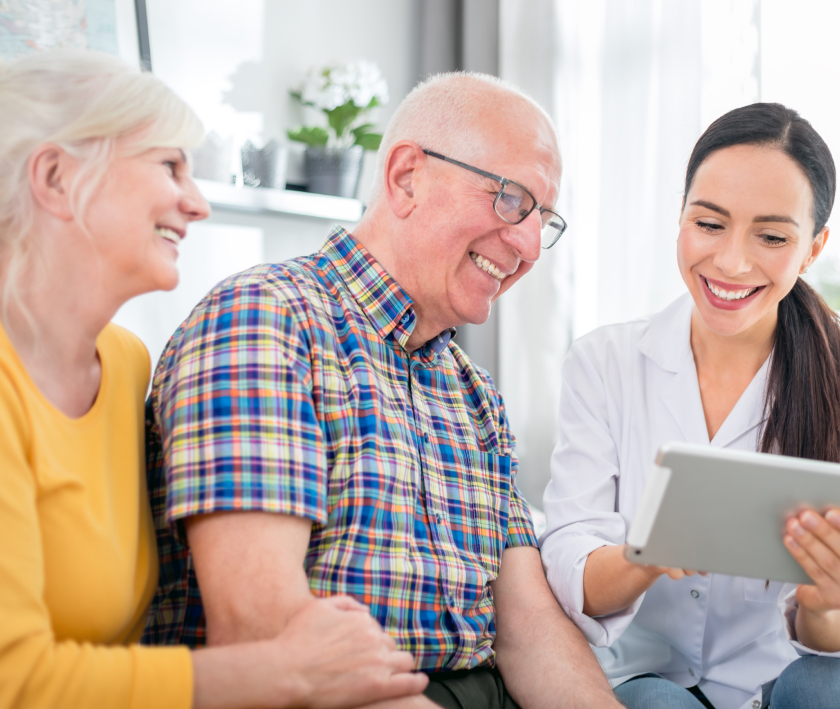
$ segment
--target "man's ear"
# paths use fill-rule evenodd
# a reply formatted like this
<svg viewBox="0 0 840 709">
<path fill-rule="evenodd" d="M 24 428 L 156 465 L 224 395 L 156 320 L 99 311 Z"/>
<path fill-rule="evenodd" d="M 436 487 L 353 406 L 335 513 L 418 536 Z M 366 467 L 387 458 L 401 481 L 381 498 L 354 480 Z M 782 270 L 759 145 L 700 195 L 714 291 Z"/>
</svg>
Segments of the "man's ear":
<svg viewBox="0 0 840 709">
<path fill-rule="evenodd" d="M 419 145 L 412 141 L 404 140 L 396 143 L 390 150 L 384 165 L 384 187 L 390 208 L 394 215 L 401 219 L 407 218 L 413 211 L 416 205 L 416 197 L 417 179 L 420 171 L 425 164 L 426 157 Z"/>
<path fill-rule="evenodd" d="M 77 161 L 59 146 L 51 143 L 45 143 L 35 148 L 28 160 L 28 177 L 31 191 L 37 203 L 45 210 L 57 218 L 66 221 L 72 220 L 74 216 L 70 199 L 70 185 L 78 165 Z"/>
</svg>

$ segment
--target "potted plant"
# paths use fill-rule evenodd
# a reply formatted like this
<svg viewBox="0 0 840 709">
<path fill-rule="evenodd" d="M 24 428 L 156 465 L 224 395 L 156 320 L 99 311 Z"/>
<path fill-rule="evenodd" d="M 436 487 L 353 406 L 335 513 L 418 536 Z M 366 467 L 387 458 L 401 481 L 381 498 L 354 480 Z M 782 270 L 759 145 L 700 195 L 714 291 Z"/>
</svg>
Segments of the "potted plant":
<svg viewBox="0 0 840 709">
<path fill-rule="evenodd" d="M 300 126 L 287 131 L 288 139 L 305 143 L 305 167 L 309 191 L 348 197 L 354 197 L 360 175 L 364 150 L 378 150 L 383 134 L 375 132 L 373 124 L 363 120 L 369 111 L 388 102 L 387 84 L 375 63 L 362 60 L 345 64 L 336 63 L 312 68 L 299 87 L 290 90 L 290 94 L 302 104 L 322 111 L 327 119 L 327 126 Z"/>
</svg>

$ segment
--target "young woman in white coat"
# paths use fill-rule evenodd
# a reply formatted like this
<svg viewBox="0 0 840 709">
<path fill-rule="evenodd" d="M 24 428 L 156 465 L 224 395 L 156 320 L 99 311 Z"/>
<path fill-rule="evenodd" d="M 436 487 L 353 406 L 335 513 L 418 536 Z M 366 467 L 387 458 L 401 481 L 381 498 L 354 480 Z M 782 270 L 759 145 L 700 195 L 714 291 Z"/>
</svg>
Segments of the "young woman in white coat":
<svg viewBox="0 0 840 709">
<path fill-rule="evenodd" d="M 801 278 L 821 252 L 828 236 L 827 222 L 835 196 L 835 168 L 829 149 L 812 127 L 794 111 L 777 104 L 756 104 L 734 110 L 713 123 L 697 142 L 688 164 L 677 246 L 678 265 L 690 292 L 650 319 L 601 328 L 575 342 L 564 365 L 560 413 L 560 439 L 552 459 L 552 478 L 543 497 L 548 527 L 542 539 L 543 562 L 554 594 L 594 647 L 619 699 L 628 707 L 650 709 L 840 707 L 840 511 L 806 511 L 787 523 L 783 542 L 815 583 L 796 587 L 743 578 L 629 564 L 623 557 L 623 546 L 659 445 L 671 440 L 840 462 L 840 326 L 836 315 Z"/>
</svg>

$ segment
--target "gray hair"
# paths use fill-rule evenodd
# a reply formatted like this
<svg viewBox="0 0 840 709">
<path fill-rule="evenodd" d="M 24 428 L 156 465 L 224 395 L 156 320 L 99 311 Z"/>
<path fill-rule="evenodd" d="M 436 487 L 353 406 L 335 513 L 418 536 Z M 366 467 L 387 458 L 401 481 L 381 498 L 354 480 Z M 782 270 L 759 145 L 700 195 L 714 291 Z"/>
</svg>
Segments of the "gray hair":
<svg viewBox="0 0 840 709">
<path fill-rule="evenodd" d="M 200 121 L 189 107 L 153 74 L 136 72 L 116 57 L 99 52 L 80 50 L 57 50 L 32 54 L 13 63 L 0 65 L 0 254 L 3 264 L 0 273 L 0 300 L 4 316 L 10 300 L 18 291 L 23 270 L 36 253 L 29 237 L 35 205 L 28 184 L 27 169 L 29 158 L 36 147 L 45 143 L 55 144 L 83 162 L 69 192 L 74 215 L 81 221 L 87 204 L 104 176 L 117 148 L 117 140 L 128 139 L 119 145 L 121 153 L 138 154 L 153 147 L 190 147 L 200 143 L 204 132 Z"/>
</svg>

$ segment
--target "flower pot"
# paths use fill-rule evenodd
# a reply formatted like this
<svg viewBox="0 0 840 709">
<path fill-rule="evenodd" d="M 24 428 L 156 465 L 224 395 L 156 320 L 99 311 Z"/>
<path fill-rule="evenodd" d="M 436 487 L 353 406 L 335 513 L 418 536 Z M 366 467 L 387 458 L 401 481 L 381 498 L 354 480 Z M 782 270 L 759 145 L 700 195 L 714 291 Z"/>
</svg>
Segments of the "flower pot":
<svg viewBox="0 0 840 709">
<path fill-rule="evenodd" d="M 307 146 L 304 153 L 304 160 L 305 170 L 309 192 L 325 194 L 351 198 L 355 197 L 361 172 L 364 149 L 360 146 L 352 146 L 348 148 L 328 148 L 317 146 Z"/>
</svg>

